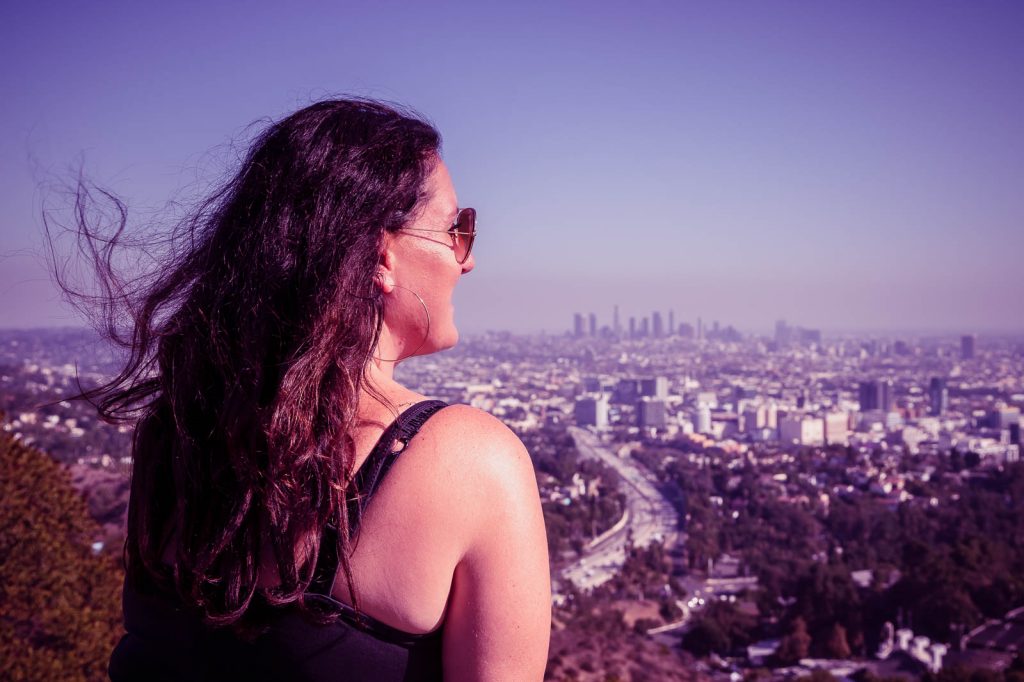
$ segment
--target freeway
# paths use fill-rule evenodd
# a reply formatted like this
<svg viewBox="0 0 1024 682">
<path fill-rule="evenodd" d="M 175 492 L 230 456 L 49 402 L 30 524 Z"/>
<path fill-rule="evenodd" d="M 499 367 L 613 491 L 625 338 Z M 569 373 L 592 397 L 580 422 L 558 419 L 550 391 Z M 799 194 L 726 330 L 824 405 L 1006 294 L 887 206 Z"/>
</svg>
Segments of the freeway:
<svg viewBox="0 0 1024 682">
<path fill-rule="evenodd" d="M 623 518 L 611 529 L 591 542 L 579 560 L 562 571 L 562 577 L 572 582 L 580 589 L 592 588 L 610 579 L 624 565 L 626 541 L 630 538 L 635 546 L 642 547 L 655 540 L 661 541 L 668 545 L 676 541 L 678 524 L 676 511 L 655 487 L 653 476 L 631 458 L 621 458 L 602 446 L 596 434 L 583 428 L 569 427 L 580 457 L 600 460 L 620 476 L 620 490 L 626 495 L 626 508 Z"/>
</svg>

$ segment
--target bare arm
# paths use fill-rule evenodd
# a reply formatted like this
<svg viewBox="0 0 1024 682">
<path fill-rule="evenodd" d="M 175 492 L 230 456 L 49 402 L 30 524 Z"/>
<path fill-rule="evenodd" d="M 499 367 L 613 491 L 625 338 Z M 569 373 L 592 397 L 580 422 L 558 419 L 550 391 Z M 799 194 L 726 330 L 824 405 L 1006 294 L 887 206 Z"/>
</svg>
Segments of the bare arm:
<svg viewBox="0 0 1024 682">
<path fill-rule="evenodd" d="M 444 671 L 446 680 L 542 680 L 545 668 L 550 634 L 551 596 L 546 537 L 534 470 L 525 446 L 505 427 L 493 418 L 476 412 L 471 428 L 477 437 L 463 442 L 483 444 L 474 455 L 467 505 L 468 540 L 463 557 L 456 566 L 444 630 Z"/>
</svg>

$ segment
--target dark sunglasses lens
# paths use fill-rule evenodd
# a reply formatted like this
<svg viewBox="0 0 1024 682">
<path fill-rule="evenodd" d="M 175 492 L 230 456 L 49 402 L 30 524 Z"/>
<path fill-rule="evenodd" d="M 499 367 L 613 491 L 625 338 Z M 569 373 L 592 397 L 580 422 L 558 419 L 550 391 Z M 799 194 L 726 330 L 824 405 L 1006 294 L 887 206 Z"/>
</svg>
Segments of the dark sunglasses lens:
<svg viewBox="0 0 1024 682">
<path fill-rule="evenodd" d="M 454 229 L 461 234 L 457 235 L 456 246 L 456 256 L 457 260 L 460 264 L 465 262 L 471 252 L 472 247 L 475 236 L 476 210 L 471 208 L 465 208 L 460 211 L 455 224 Z"/>
</svg>

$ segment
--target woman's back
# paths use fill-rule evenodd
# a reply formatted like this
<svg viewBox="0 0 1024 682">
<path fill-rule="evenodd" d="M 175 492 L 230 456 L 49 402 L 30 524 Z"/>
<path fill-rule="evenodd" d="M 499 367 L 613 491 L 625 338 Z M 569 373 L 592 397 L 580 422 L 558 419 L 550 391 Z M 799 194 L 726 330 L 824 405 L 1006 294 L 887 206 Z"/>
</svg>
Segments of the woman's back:
<svg viewBox="0 0 1024 682">
<path fill-rule="evenodd" d="M 384 680 L 432 680 L 441 679 L 441 629 L 428 633 L 407 633 L 333 598 L 331 591 L 338 568 L 338 557 L 325 550 L 318 559 L 314 582 L 306 596 L 307 602 L 324 613 L 337 614 L 337 622 L 325 626 L 312 621 L 294 608 L 274 608 L 258 603 L 252 616 L 261 621 L 264 632 L 250 642 L 239 638 L 231 630 L 213 630 L 204 625 L 199 615 L 183 608 L 175 595 L 160 591 L 152 582 L 140 585 L 126 584 L 124 596 L 125 625 L 127 632 L 111 658 L 110 671 L 112 680 L 157 679 L 189 680 L 252 679 L 335 680 L 341 670 L 351 679 Z M 351 513 L 352 527 L 356 530 L 402 450 L 397 443 L 409 442 L 426 421 L 446 404 L 439 401 L 421 401 L 406 411 L 387 428 L 358 471 Z M 326 528 L 320 545 L 325 548 L 333 547 L 332 527 Z"/>
<path fill-rule="evenodd" d="M 355 539 L 350 564 L 360 610 L 353 610 L 346 580 L 337 580 L 338 557 L 323 551 L 306 601 L 317 609 L 340 617 L 328 627 L 312 622 L 295 609 L 258 606 L 257 617 L 265 621 L 267 630 L 250 644 L 225 631 L 207 629 L 196 615 L 186 613 L 173 595 L 161 594 L 151 585 L 125 587 L 126 636 L 111 659 L 111 679 L 249 679 L 335 680 L 341 670 L 352 680 L 419 680 L 446 679 L 480 679 L 486 670 L 499 680 L 498 668 L 521 676 L 523 662 L 543 660 L 536 650 L 547 645 L 527 632 L 508 631 L 507 626 L 525 617 L 547 624 L 547 552 L 536 552 L 538 532 L 543 539 L 543 523 L 528 512 L 538 506 L 532 472 L 515 437 L 495 419 L 466 406 L 445 407 L 439 400 L 416 402 L 386 428 L 357 470 L 351 515 Z M 500 662 L 490 660 L 498 637 L 503 651 L 519 639 L 525 656 Z M 504 615 L 489 623 L 479 621 L 480 599 L 497 600 Z M 481 547 L 480 533 L 505 528 L 505 543 Z M 479 571 L 501 565 L 503 575 L 479 576 Z M 511 578 L 513 591 L 480 588 L 497 582 L 507 586 Z M 331 548 L 333 538 L 324 536 L 320 547 Z M 502 524 L 482 523 L 496 513 Z M 528 513 L 517 514 L 507 507 L 516 506 Z"/>
</svg>

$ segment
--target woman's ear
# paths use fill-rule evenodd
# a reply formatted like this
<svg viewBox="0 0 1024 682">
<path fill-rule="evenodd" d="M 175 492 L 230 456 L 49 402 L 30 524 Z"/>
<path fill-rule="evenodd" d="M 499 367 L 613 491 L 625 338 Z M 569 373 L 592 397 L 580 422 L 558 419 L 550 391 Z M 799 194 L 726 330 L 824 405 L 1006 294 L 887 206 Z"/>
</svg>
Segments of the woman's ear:
<svg viewBox="0 0 1024 682">
<path fill-rule="evenodd" d="M 395 278 L 394 274 L 395 262 L 395 256 L 392 246 L 392 239 L 390 235 L 385 234 L 383 248 L 381 253 L 375 278 L 377 285 L 384 294 L 389 294 L 395 289 Z"/>
</svg>

